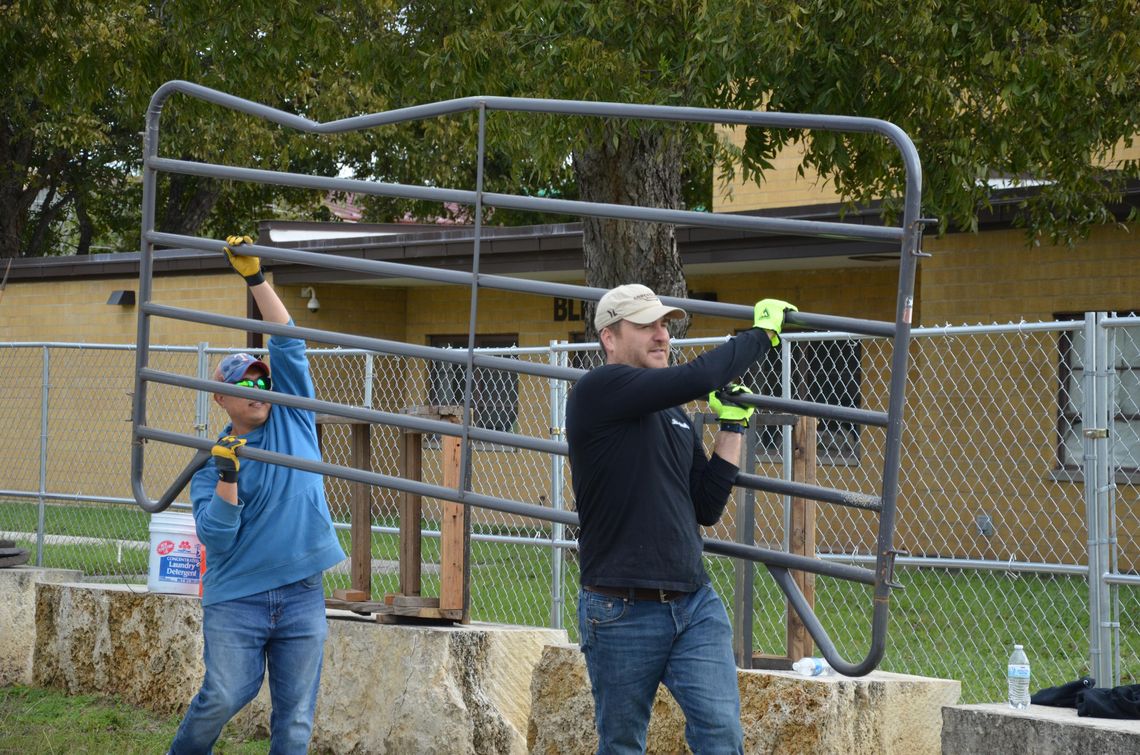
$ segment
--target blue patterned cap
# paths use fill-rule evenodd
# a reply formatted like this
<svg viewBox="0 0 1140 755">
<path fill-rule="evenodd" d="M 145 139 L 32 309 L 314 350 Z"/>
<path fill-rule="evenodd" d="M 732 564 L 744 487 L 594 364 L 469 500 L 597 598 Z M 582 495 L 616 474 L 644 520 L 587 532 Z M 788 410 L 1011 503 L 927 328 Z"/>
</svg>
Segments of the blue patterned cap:
<svg viewBox="0 0 1140 755">
<path fill-rule="evenodd" d="M 245 352 L 226 356 L 220 363 L 216 373 L 221 380 L 228 383 L 235 383 L 244 378 L 249 369 L 256 366 L 261 368 L 266 376 L 270 375 L 268 364 Z"/>
</svg>

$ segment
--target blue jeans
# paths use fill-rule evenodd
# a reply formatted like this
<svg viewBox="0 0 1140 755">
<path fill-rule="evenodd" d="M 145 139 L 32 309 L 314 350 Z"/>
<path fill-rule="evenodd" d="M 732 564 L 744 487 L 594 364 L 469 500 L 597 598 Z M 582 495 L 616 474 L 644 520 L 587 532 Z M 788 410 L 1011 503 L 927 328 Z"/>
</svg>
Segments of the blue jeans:
<svg viewBox="0 0 1140 755">
<path fill-rule="evenodd" d="M 644 753 L 652 704 L 659 684 L 664 682 L 686 716 L 685 738 L 694 753 L 743 753 L 743 744 L 737 671 L 732 650 L 732 629 L 723 604 L 714 590 L 706 585 L 693 593 L 666 603 L 647 600 L 627 600 L 582 590 L 579 599 L 580 644 L 586 660 L 594 699 L 600 753 Z"/>
<path fill-rule="evenodd" d="M 176 734 L 170 749 L 171 755 L 203 755 L 210 752 L 224 725 L 259 692 L 267 665 L 272 708 L 270 721 L 271 755 L 304 754 L 308 749 L 328 627 L 325 611 L 322 578 L 320 573 L 300 581 L 251 596 L 203 607 L 203 624 L 205 677 Z"/>
</svg>

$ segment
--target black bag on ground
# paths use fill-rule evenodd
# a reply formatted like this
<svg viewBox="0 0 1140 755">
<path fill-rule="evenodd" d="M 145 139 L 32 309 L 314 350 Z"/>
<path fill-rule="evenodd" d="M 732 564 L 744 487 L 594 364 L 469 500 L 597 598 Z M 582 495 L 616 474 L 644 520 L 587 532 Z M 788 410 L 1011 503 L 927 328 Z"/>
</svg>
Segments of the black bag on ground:
<svg viewBox="0 0 1140 755">
<path fill-rule="evenodd" d="M 1077 694 L 1077 710 L 1078 716 L 1100 717 L 1118 719 L 1140 719 L 1140 684 L 1120 686 L 1108 689 L 1098 688 L 1088 689 Z"/>
<path fill-rule="evenodd" d="M 1078 693 L 1095 687 L 1095 679 L 1090 677 L 1082 677 L 1081 679 L 1059 686 L 1042 689 L 1032 695 L 1030 701 L 1032 705 L 1039 705 L 1072 708 L 1076 707 Z"/>
</svg>

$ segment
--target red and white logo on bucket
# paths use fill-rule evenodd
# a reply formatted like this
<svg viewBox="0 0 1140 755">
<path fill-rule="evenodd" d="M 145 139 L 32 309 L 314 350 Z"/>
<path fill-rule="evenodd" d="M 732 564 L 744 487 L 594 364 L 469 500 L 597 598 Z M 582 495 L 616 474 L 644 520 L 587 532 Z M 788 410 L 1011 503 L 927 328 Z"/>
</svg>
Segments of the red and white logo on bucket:
<svg viewBox="0 0 1140 755">
<path fill-rule="evenodd" d="M 156 546 L 156 552 L 161 556 L 169 555 L 174 549 L 174 543 L 169 540 L 163 540 Z"/>
</svg>

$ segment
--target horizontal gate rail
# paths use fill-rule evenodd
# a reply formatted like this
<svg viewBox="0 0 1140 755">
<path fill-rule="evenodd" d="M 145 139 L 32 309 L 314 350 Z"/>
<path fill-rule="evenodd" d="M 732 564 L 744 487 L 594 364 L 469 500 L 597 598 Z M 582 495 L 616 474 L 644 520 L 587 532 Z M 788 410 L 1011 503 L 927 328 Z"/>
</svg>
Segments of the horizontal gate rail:
<svg viewBox="0 0 1140 755">
<path fill-rule="evenodd" d="M 735 483 L 740 486 L 778 494 L 805 498 L 828 503 L 877 512 L 882 510 L 882 502 L 878 496 L 841 490 L 803 483 L 749 474 L 741 472 L 737 476 Z"/>
<path fill-rule="evenodd" d="M 251 459 L 392 489 L 417 495 L 471 505 L 508 514 L 576 526 L 579 522 L 577 514 L 570 511 L 557 511 L 541 505 L 521 502 L 350 467 L 295 457 L 252 447 L 242 447 L 240 454 Z M 706 550 L 711 553 L 763 562 L 777 567 L 811 572 L 866 584 L 874 584 L 874 571 L 865 568 L 727 541 L 704 539 Z M 207 456 L 215 441 L 207 439 L 143 426 L 138 433 L 140 438 L 197 448 L 199 453 Z"/>
<path fill-rule="evenodd" d="M 259 245 L 244 245 L 236 252 L 254 253 L 269 260 L 311 265 L 324 268 L 391 277 L 403 277 L 433 282 L 470 286 L 474 278 L 473 273 L 439 269 L 405 263 L 361 259 Z M 605 293 L 606 289 L 570 284 L 555 283 L 503 276 L 480 274 L 477 279 L 480 288 L 596 301 Z M 897 331 L 894 323 L 804 312 L 787 312 L 787 323 L 810 328 L 881 337 L 894 337 Z M 673 306 L 683 306 L 689 312 L 733 319 L 752 320 L 753 306 L 662 296 L 660 301 Z M 191 248 L 219 252 L 222 244 L 216 240 L 152 231 L 144 235 L 146 240 L 162 246 Z M 697 213 L 701 218 L 710 216 L 706 213 Z"/>
<path fill-rule="evenodd" d="M 874 570 L 723 541 L 705 540 L 706 552 L 764 563 L 834 669 L 852 677 L 872 671 L 881 659 L 886 645 L 887 614 L 896 552 L 893 546 L 905 388 L 915 272 L 925 220 L 920 217 L 921 164 L 911 139 L 895 125 L 873 118 L 503 97 L 469 97 L 322 123 L 181 80 L 162 84 L 152 97 L 144 133 L 142 232 L 135 387 L 132 402 L 132 491 L 139 507 L 151 512 L 164 510 L 208 457 L 212 441 L 146 426 L 147 387 L 150 382 L 235 395 L 247 390 L 149 369 L 150 317 L 163 317 L 463 365 L 465 382 L 462 423 L 447 430 L 462 437 L 461 479 L 455 489 L 243 447 L 237 453 L 251 458 L 355 481 L 563 524 L 577 524 L 575 513 L 478 494 L 470 489 L 471 440 L 482 440 L 563 455 L 566 444 L 507 433 L 494 433 L 471 426 L 471 400 L 474 370 L 481 367 L 573 382 L 583 371 L 474 352 L 474 337 L 480 288 L 487 288 L 598 301 L 605 289 L 484 275 L 479 272 L 483 206 L 767 233 L 897 243 L 901 254 L 894 323 L 790 311 L 785 321 L 792 325 L 893 339 L 888 406 L 886 413 L 748 394 L 745 403 L 885 428 L 881 497 L 785 483 L 741 472 L 737 483 L 879 512 Z M 151 302 L 154 246 L 179 246 L 221 252 L 220 241 L 157 232 L 154 226 L 159 171 L 220 179 L 473 205 L 474 249 L 470 273 L 255 245 L 237 247 L 235 254 L 387 277 L 397 276 L 470 287 L 469 345 L 465 350 L 441 349 L 203 312 Z M 511 195 L 482 191 L 487 113 L 497 111 L 539 113 L 878 134 L 897 148 L 906 174 L 902 221 L 898 227 L 733 215 Z M 475 190 L 419 186 L 307 175 L 165 158 L 158 155 L 160 115 L 165 101 L 177 92 L 308 133 L 333 134 L 462 113 L 478 116 L 477 173 Z M 864 659 L 853 663 L 841 657 L 791 577 L 790 568 L 872 585 L 874 593 L 870 647 Z M 143 490 L 144 445 L 148 439 L 197 449 L 194 458 L 157 502 Z M 259 399 L 377 423 L 409 428 L 407 416 L 261 391 Z M 700 314 L 753 321 L 752 307 L 663 296 L 663 302 Z"/>
</svg>

